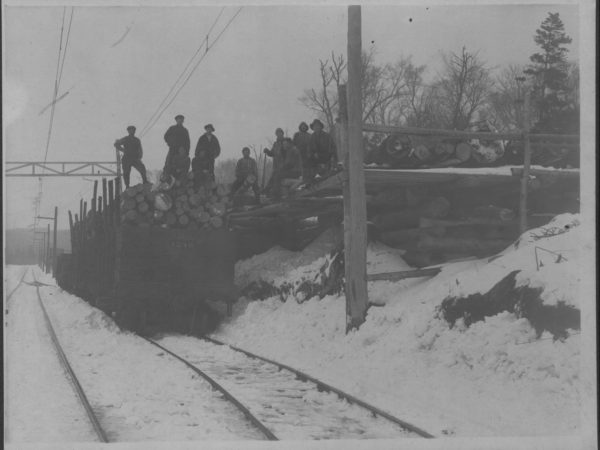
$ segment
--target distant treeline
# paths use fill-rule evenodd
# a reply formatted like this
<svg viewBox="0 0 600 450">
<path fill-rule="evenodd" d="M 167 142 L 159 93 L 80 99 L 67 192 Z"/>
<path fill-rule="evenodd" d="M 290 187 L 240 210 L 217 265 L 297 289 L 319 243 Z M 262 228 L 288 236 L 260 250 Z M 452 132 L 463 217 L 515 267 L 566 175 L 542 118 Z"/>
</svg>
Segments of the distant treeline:
<svg viewBox="0 0 600 450">
<path fill-rule="evenodd" d="M 31 230 L 27 229 L 7 229 L 4 236 L 5 248 L 5 263 L 18 265 L 25 264 L 37 264 L 38 252 L 37 241 L 34 247 L 33 238 L 33 234 Z M 57 235 L 57 246 L 58 252 L 71 252 L 70 237 L 70 232 L 67 230 L 58 230 Z"/>
</svg>

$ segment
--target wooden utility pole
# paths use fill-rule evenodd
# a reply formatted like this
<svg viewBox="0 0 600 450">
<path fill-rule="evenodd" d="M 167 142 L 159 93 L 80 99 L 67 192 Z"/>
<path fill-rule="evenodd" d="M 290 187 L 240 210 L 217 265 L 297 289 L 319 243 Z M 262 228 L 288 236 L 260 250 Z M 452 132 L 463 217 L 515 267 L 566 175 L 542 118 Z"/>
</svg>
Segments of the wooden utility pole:
<svg viewBox="0 0 600 450">
<path fill-rule="evenodd" d="M 348 6 L 348 44 L 347 48 L 348 70 L 347 104 L 348 116 L 348 130 L 347 137 L 348 147 L 344 169 L 348 187 L 345 196 L 344 228 L 345 280 L 346 310 L 346 331 L 357 328 L 365 321 L 368 304 L 368 299 L 366 273 L 366 253 L 367 241 L 365 180 L 363 166 L 362 132 L 361 55 L 362 51 L 361 36 L 361 6 Z"/>
<path fill-rule="evenodd" d="M 522 116 L 522 129 L 524 141 L 524 163 L 521 184 L 519 216 L 519 226 L 521 235 L 527 230 L 528 226 L 527 216 L 528 212 L 527 204 L 529 176 L 531 159 L 531 151 L 529 131 L 529 119 L 530 97 L 529 92 L 525 92 L 524 109 Z"/>
<path fill-rule="evenodd" d="M 51 260 L 50 253 L 50 224 L 47 224 L 47 238 L 46 243 L 47 247 L 46 248 L 45 269 L 45 273 L 49 273 L 50 271 L 50 258 Z"/>
<path fill-rule="evenodd" d="M 57 206 L 55 206 L 54 217 L 54 231 L 53 237 L 52 270 L 52 274 L 55 278 L 56 274 L 57 254 L 57 226 L 58 210 Z"/>
</svg>

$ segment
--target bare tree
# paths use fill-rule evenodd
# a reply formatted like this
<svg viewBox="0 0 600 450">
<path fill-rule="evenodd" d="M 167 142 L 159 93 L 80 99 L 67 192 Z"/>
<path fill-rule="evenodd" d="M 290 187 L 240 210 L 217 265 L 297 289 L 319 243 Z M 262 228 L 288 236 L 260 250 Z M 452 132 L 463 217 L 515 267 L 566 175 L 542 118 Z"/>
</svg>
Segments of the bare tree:
<svg viewBox="0 0 600 450">
<path fill-rule="evenodd" d="M 425 65 L 419 66 L 415 66 L 411 64 L 407 67 L 406 74 L 406 79 L 407 83 L 406 92 L 406 96 L 407 110 L 404 122 L 409 126 L 420 127 L 435 127 L 435 122 L 436 92 L 435 88 L 424 83 L 424 74 L 426 69 Z"/>
<path fill-rule="evenodd" d="M 333 128 L 337 114 L 338 98 L 338 89 L 340 84 L 344 83 L 346 67 L 346 62 L 343 55 L 336 55 L 333 51 L 330 59 L 324 60 L 319 60 L 320 68 L 321 85 L 319 89 L 306 89 L 299 101 L 311 110 L 317 113 L 320 117 L 326 121 L 329 129 Z"/>
<path fill-rule="evenodd" d="M 490 70 L 483 61 L 479 58 L 478 53 L 469 53 L 464 46 L 460 53 L 442 53 L 444 66 L 443 71 L 437 82 L 437 95 L 441 125 L 454 129 L 465 129 L 474 118 L 476 113 L 485 103 L 494 83 L 490 75 Z"/>
<path fill-rule="evenodd" d="M 487 119 L 499 130 L 506 131 L 520 129 L 522 125 L 522 116 L 523 100 L 525 91 L 531 88 L 530 83 L 526 83 L 523 70 L 523 66 L 515 65 L 511 65 L 506 68 L 496 77 L 494 89 L 490 94 L 488 99 L 489 103 L 485 109 Z"/>
<path fill-rule="evenodd" d="M 407 102 L 407 75 L 412 65 L 409 58 L 401 58 L 397 63 L 381 66 L 376 64 L 374 49 L 362 54 L 362 91 L 363 121 L 367 123 L 390 124 L 402 122 L 406 116 L 409 106 Z M 299 101 L 326 121 L 330 129 L 334 127 L 335 119 L 338 115 L 338 89 L 340 85 L 346 83 L 346 62 L 343 56 L 332 53 L 330 59 L 320 62 L 320 71 L 321 85 L 319 89 L 306 89 Z"/>
</svg>

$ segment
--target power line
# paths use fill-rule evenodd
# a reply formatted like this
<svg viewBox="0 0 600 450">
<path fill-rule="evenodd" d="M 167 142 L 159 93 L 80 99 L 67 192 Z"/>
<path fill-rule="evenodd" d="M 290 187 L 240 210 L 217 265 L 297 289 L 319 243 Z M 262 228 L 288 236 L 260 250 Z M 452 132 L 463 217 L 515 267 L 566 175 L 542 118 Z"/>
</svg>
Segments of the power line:
<svg viewBox="0 0 600 450">
<path fill-rule="evenodd" d="M 63 54 L 60 70 L 60 74 L 58 80 L 58 86 L 60 86 L 61 81 L 67 52 L 72 23 L 74 11 L 74 7 L 72 7 L 69 22 L 65 44 L 65 48 Z M 58 93 L 58 88 L 57 91 Z"/>
<path fill-rule="evenodd" d="M 217 43 L 220 38 L 239 14 L 244 7 L 240 7 L 217 36 L 211 45 L 206 47 L 206 52 L 202 56 L 196 63 L 192 70 L 182 84 L 175 93 L 171 99 L 164 107 L 149 127 L 147 127 L 142 136 L 148 132 L 157 122 L 166 110 L 172 103 L 183 88 L 187 83 L 195 71 L 204 59 L 208 53 L 211 48 Z"/>
<path fill-rule="evenodd" d="M 204 44 L 208 42 L 208 38 L 225 9 L 223 6 L 220 11 L 206 35 L 206 39 L 200 44 L 195 52 L 192 56 L 187 63 L 185 67 L 176 80 L 172 85 L 166 96 L 165 96 L 152 115 L 142 128 L 140 135 L 143 136 L 147 130 L 146 129 L 153 120 L 169 97 L 174 90 L 177 85 L 181 80 L 193 61 L 203 48 Z"/>
</svg>

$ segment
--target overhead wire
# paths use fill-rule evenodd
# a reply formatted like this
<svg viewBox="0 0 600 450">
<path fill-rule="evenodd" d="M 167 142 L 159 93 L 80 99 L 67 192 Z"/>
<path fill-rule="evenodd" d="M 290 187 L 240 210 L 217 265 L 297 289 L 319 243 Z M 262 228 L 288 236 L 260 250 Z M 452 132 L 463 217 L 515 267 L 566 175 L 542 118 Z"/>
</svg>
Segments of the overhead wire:
<svg viewBox="0 0 600 450">
<path fill-rule="evenodd" d="M 166 110 L 173 102 L 181 91 L 185 86 L 191 77 L 202 62 L 212 47 L 214 47 L 220 38 L 239 14 L 244 7 L 240 7 L 237 11 L 229 20 L 225 26 L 217 36 L 211 45 L 207 45 L 205 53 L 202 56 L 196 63 L 186 78 L 166 105 L 162 109 L 155 119 L 152 122 L 145 130 L 142 134 L 142 136 L 148 132 L 158 121 L 162 115 Z"/>
<path fill-rule="evenodd" d="M 53 97 L 51 105 L 51 111 L 44 158 L 44 162 L 46 164 L 53 127 L 55 107 L 62 77 L 70 35 L 74 11 L 74 7 L 71 8 L 71 13 L 66 38 L 64 40 L 64 33 L 66 13 L 66 7 L 64 7 L 61 23 L 61 28 L 56 70 Z M 43 193 L 43 180 L 40 176 L 38 179 L 38 193 L 35 199 L 34 218 L 34 229 L 37 228 L 38 219 Z M 63 39 L 64 41 L 64 52 L 63 49 Z"/>
<path fill-rule="evenodd" d="M 220 18 L 224 11 L 226 7 L 222 7 L 219 13 L 213 22 L 211 26 L 206 35 L 206 37 L 198 47 L 195 52 L 192 56 L 187 63 L 185 67 L 181 72 L 176 80 L 172 85 L 165 97 L 162 100 L 152 115 L 144 125 L 139 135 L 143 136 L 148 130 L 147 129 L 148 126 L 159 112 L 164 104 L 167 100 L 183 77 L 190 66 L 207 42 L 208 37 Z"/>
</svg>

